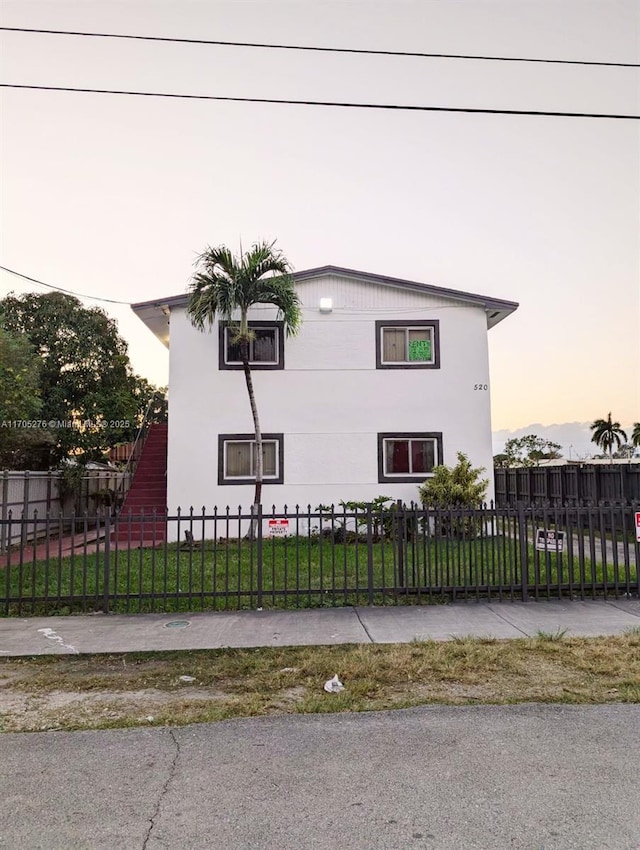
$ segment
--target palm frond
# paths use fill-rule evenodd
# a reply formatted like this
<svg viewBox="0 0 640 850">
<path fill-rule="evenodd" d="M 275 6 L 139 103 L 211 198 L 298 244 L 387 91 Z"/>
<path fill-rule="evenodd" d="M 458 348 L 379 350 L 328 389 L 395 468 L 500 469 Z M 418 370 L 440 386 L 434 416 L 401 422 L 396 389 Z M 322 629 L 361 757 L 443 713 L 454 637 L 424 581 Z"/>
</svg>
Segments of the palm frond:
<svg viewBox="0 0 640 850">
<path fill-rule="evenodd" d="M 218 276 L 221 274 L 229 279 L 233 279 L 235 275 L 236 262 L 234 257 L 226 246 L 222 246 L 212 247 L 208 246 L 196 259 L 195 264 L 196 268 L 202 268 L 206 274 Z"/>
<path fill-rule="evenodd" d="M 287 277 L 269 278 L 261 280 L 256 288 L 256 302 L 271 304 L 278 309 L 278 318 L 284 322 L 286 335 L 291 336 L 297 333 L 301 324 L 301 304 L 291 278 Z"/>
<path fill-rule="evenodd" d="M 234 257 L 225 246 L 213 248 L 208 247 L 195 261 L 197 271 L 193 275 L 188 290 L 191 295 L 187 308 L 187 314 L 196 328 L 203 331 L 207 325 L 211 329 L 217 314 L 226 319 L 231 319 L 233 312 L 237 307 L 237 286 Z"/>
<path fill-rule="evenodd" d="M 187 314 L 191 319 L 192 323 L 200 330 L 204 330 L 205 326 L 211 327 L 217 314 L 225 315 L 228 297 L 229 282 L 223 278 L 213 277 L 205 273 L 197 272 L 193 276 L 189 289 L 191 295 L 187 307 Z"/>
<path fill-rule="evenodd" d="M 597 419 L 589 426 L 592 431 L 592 441 L 606 452 L 612 453 L 613 446 L 615 445 L 619 448 L 622 444 L 627 442 L 627 433 L 620 427 L 620 423 L 612 421 L 612 414 L 609 412 L 607 419 Z"/>
<path fill-rule="evenodd" d="M 216 316 L 229 321 L 233 320 L 235 314 L 240 313 L 240 326 L 233 331 L 238 338 L 247 338 L 246 315 L 251 306 L 258 303 L 270 304 L 278 308 L 278 318 L 283 321 L 287 336 L 295 334 L 301 325 L 301 306 L 291 274 L 292 267 L 282 252 L 271 242 L 264 241 L 253 244 L 251 249 L 234 256 L 225 246 L 209 247 L 196 258 L 196 269 L 189 287 L 191 297 L 186 311 L 194 325 L 200 330 L 213 325 Z"/>
</svg>

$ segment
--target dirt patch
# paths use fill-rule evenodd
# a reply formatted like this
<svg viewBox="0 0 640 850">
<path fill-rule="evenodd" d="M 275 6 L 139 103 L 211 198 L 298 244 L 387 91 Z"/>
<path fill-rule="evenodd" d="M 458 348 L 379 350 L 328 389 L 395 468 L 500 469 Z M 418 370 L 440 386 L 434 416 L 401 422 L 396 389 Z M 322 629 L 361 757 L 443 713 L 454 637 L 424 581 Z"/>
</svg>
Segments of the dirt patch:
<svg viewBox="0 0 640 850">
<path fill-rule="evenodd" d="M 3 694 L 0 700 L 0 728 L 4 731 L 31 731 L 92 725 L 94 720 L 100 725 L 102 721 L 117 719 L 124 720 L 137 718 L 142 722 L 160 712 L 163 716 L 174 712 L 179 706 L 199 704 L 204 705 L 213 701 L 227 700 L 228 694 L 216 690 L 184 688 L 179 691 L 170 692 L 153 689 L 145 689 L 137 691 L 125 691 L 73 692 L 56 690 L 35 695 L 19 691 Z"/>
</svg>

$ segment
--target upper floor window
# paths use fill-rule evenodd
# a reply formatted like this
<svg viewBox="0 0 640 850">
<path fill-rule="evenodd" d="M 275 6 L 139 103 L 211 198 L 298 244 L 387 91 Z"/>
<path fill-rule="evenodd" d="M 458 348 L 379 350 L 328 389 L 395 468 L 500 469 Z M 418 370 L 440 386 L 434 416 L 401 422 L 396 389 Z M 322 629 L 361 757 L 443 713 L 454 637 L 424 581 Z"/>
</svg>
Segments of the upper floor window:
<svg viewBox="0 0 640 850">
<path fill-rule="evenodd" d="M 256 321 L 248 323 L 253 336 L 249 343 L 249 363 L 252 369 L 284 369 L 284 328 L 282 322 L 268 321 L 260 322 Z M 219 359 L 220 369 L 242 369 L 241 344 L 234 339 L 235 333 L 233 324 L 222 321 L 219 327 Z"/>
<path fill-rule="evenodd" d="M 376 369 L 392 368 L 440 368 L 439 333 L 439 320 L 382 320 L 376 322 Z"/>
</svg>

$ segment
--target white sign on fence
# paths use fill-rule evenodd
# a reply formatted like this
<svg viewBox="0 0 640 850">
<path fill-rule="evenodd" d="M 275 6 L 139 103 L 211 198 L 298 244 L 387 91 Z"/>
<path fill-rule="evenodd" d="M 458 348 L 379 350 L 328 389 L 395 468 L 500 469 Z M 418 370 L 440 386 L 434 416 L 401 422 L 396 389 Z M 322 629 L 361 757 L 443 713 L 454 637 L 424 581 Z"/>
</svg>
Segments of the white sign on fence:
<svg viewBox="0 0 640 850">
<path fill-rule="evenodd" d="M 536 534 L 536 550 L 540 551 L 561 553 L 564 549 L 565 532 L 552 530 L 537 529 Z"/>
<path fill-rule="evenodd" d="M 635 521 L 636 539 L 639 543 L 640 541 L 640 512 L 636 512 L 635 515 Z"/>
<path fill-rule="evenodd" d="M 286 536 L 289 532 L 289 519 L 270 519 L 268 521 L 269 535 L 273 537 L 280 536 Z"/>
</svg>

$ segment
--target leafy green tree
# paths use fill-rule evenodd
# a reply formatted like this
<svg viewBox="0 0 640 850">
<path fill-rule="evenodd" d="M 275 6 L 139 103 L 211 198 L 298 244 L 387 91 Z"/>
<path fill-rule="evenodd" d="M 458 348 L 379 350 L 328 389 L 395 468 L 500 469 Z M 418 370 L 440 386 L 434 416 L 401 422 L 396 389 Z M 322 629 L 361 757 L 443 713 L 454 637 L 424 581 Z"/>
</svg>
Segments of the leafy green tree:
<svg viewBox="0 0 640 850">
<path fill-rule="evenodd" d="M 40 360 L 27 339 L 10 333 L 0 324 L 0 468 L 21 469 L 36 469 L 47 462 L 54 441 L 49 431 L 33 424 L 38 421 L 42 405 L 40 394 Z"/>
<path fill-rule="evenodd" d="M 139 426 L 146 412 L 147 422 L 152 423 L 166 423 L 168 420 L 168 410 L 167 387 L 156 387 L 144 378 L 136 376 L 133 382 L 133 391 L 136 401 L 138 413 L 135 423 L 135 431 Z"/>
<path fill-rule="evenodd" d="M 493 456 L 494 467 L 501 468 L 506 468 L 510 466 L 510 456 L 503 452 Z"/>
<path fill-rule="evenodd" d="M 621 445 L 619 449 L 614 452 L 612 456 L 615 459 L 629 459 L 633 457 L 635 453 L 635 448 L 632 444 L 626 443 Z"/>
<path fill-rule="evenodd" d="M 619 422 L 612 421 L 612 414 L 609 412 L 607 419 L 598 419 L 593 422 L 590 427 L 592 431 L 592 441 L 600 448 L 612 458 L 614 446 L 618 448 L 622 445 L 627 442 L 627 436 L 624 430 L 621 429 Z"/>
<path fill-rule="evenodd" d="M 39 390 L 40 362 L 33 348 L 27 339 L 11 333 L 0 324 L 0 420 L 32 420 L 40 411 L 42 403 Z"/>
<path fill-rule="evenodd" d="M 640 447 L 640 422 L 633 423 L 633 429 L 631 437 L 631 442 L 634 447 Z"/>
<path fill-rule="evenodd" d="M 432 477 L 419 487 L 420 501 L 426 506 L 438 509 L 466 509 L 477 508 L 485 501 L 489 480 L 481 477 L 486 468 L 474 468 L 466 455 L 458 451 L 456 467 L 441 465 L 434 468 Z M 475 536 L 479 529 L 479 521 L 473 516 L 456 516 L 440 515 L 436 520 L 438 534 L 455 538 Z"/>
<path fill-rule="evenodd" d="M 301 323 L 301 308 L 291 275 L 291 266 L 280 250 L 275 248 L 275 243 L 262 242 L 253 245 L 249 251 L 234 256 L 226 247 L 208 247 L 196 260 L 196 271 L 192 279 L 187 313 L 194 327 L 201 331 L 210 330 L 217 318 L 231 323 L 234 342 L 239 344 L 240 352 L 253 421 L 256 447 L 256 465 L 254 504 L 256 508 L 260 504 L 263 478 L 262 434 L 249 360 L 249 344 L 254 335 L 249 326 L 248 309 L 259 303 L 270 304 L 278 308 L 278 316 L 283 322 L 287 336 L 296 334 Z M 254 533 L 253 525 L 249 534 Z"/>
<path fill-rule="evenodd" d="M 537 465 L 542 459 L 557 459 L 562 457 L 560 452 L 561 446 L 557 443 L 540 437 L 534 434 L 530 434 L 519 438 L 513 438 L 507 441 L 502 453 L 494 457 L 495 466 L 510 467 L 516 466 L 531 467 Z"/>
<path fill-rule="evenodd" d="M 132 373 L 126 342 L 119 335 L 116 322 L 98 307 L 85 308 L 77 298 L 61 293 L 54 292 L 45 294 L 9 295 L 0 302 L 0 318 L 7 331 L 28 341 L 40 359 L 39 394 L 42 403 L 40 414 L 43 420 L 50 422 L 55 441 L 51 456 L 52 463 L 57 463 L 64 457 L 75 455 L 83 460 L 102 459 L 104 450 L 134 433 L 145 408 L 150 384 Z"/>
</svg>

